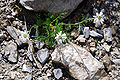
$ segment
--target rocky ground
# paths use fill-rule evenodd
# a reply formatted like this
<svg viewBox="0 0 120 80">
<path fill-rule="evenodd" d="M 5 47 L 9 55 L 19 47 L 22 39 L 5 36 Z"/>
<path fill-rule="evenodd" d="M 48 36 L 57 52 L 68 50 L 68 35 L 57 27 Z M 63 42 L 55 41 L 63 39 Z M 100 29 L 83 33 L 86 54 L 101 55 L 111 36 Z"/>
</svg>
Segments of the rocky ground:
<svg viewBox="0 0 120 80">
<path fill-rule="evenodd" d="M 0 80 L 58 80 L 56 79 L 63 80 L 76 80 L 74 79 L 83 80 L 120 80 L 120 0 L 88 0 L 88 3 L 84 2 L 81 4 L 87 4 L 81 6 L 81 5 L 69 16 L 65 19 L 64 18 L 64 22 L 68 22 L 73 23 L 79 21 L 79 17 L 83 12 L 87 17 L 91 17 L 94 15 L 98 12 L 102 11 L 103 12 L 105 16 L 104 15 L 105 20 L 103 25 L 99 27 L 94 27 L 93 25 L 95 24 L 86 24 L 86 26 L 83 26 L 82 31 L 79 35 L 73 30 L 70 32 L 74 38 L 74 40 L 68 41 L 68 43 L 62 45 L 57 47 L 53 50 L 54 49 L 48 49 L 44 46 L 44 42 L 36 41 L 31 40 L 28 36 L 27 40 L 22 40 L 21 36 L 24 32 L 22 31 L 27 31 L 27 26 L 31 26 L 29 20 L 28 22 L 24 16 L 19 14 L 21 9 L 20 8 L 17 4 L 15 0 L 1 0 L 0 3 Z"/>
</svg>

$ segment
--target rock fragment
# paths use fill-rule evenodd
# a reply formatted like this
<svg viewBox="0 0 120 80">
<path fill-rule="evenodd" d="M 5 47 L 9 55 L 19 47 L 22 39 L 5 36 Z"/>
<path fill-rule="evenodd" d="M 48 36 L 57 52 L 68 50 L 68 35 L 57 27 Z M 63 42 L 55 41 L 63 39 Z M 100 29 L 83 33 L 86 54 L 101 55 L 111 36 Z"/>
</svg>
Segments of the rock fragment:
<svg viewBox="0 0 120 80">
<path fill-rule="evenodd" d="M 11 54 L 8 56 L 8 60 L 13 63 L 16 63 L 17 61 L 17 54 Z"/>
<path fill-rule="evenodd" d="M 99 73 L 99 70 L 104 72 L 102 63 L 100 62 L 91 55 L 91 53 L 90 53 L 86 50 L 83 48 L 81 48 L 81 47 L 74 44 L 70 42 L 69 43 L 71 44 L 66 44 L 62 46 L 60 46 L 57 48 L 55 50 L 51 55 L 52 56 L 52 60 L 56 62 L 60 62 L 66 66 L 70 67 L 69 68 L 70 73 L 75 79 L 82 80 L 88 79 L 88 80 L 93 78 L 95 77 L 95 73 L 96 75 L 98 71 Z M 99 75 L 105 74 L 103 73 Z"/>
<path fill-rule="evenodd" d="M 112 35 L 112 31 L 111 28 L 104 28 L 103 33 L 104 31 L 104 40 L 108 42 L 111 42 L 113 39 Z"/>
<path fill-rule="evenodd" d="M 43 49 L 42 49 L 37 52 L 37 57 L 39 61 L 43 64 L 45 63 L 48 58 L 50 53 L 47 48 Z"/>
<path fill-rule="evenodd" d="M 89 27 L 85 27 L 83 33 L 85 37 L 85 38 L 89 38 L 90 32 Z"/>
<path fill-rule="evenodd" d="M 0 54 L 0 60 L 2 60 L 2 54 Z"/>
<path fill-rule="evenodd" d="M 112 59 L 111 61 L 117 65 L 120 65 L 120 59 Z"/>
<path fill-rule="evenodd" d="M 104 37 L 102 35 L 98 33 L 93 30 L 91 31 L 90 32 L 90 36 L 95 37 L 99 37 L 97 38 L 101 37 L 99 38 Z"/>
<path fill-rule="evenodd" d="M 104 54 L 106 55 L 101 59 L 104 65 L 108 70 L 109 72 L 111 69 L 111 62 L 109 57 L 108 54 Z"/>
<path fill-rule="evenodd" d="M 61 69 L 59 67 L 58 69 L 54 69 L 53 72 L 56 79 L 60 79 L 61 78 L 63 74 Z"/>
<path fill-rule="evenodd" d="M 47 76 L 43 76 L 38 78 L 36 79 L 38 80 L 49 80 Z"/>
<path fill-rule="evenodd" d="M 7 30 L 10 35 L 10 36 L 14 38 L 18 45 L 21 45 L 23 43 L 19 40 L 18 35 L 19 37 L 19 31 L 15 28 L 11 26 L 7 26 Z"/>
<path fill-rule="evenodd" d="M 108 52 L 110 52 L 111 46 L 106 43 L 105 43 L 102 45 L 104 49 Z"/>
<path fill-rule="evenodd" d="M 11 71 L 7 74 L 9 75 L 11 79 L 16 79 L 14 78 L 20 74 L 20 73 L 16 71 Z"/>
<path fill-rule="evenodd" d="M 79 35 L 79 36 L 76 40 L 82 43 L 85 43 L 86 38 L 85 40 L 84 35 Z"/>
<path fill-rule="evenodd" d="M 17 61 L 18 54 L 17 49 L 17 44 L 12 41 L 9 41 L 4 49 L 4 51 L 5 55 L 3 56 L 7 57 L 8 60 L 13 63 L 16 63 Z"/>
<path fill-rule="evenodd" d="M 31 73 L 32 72 L 32 68 L 25 64 L 23 64 L 22 71 L 25 72 Z"/>
<path fill-rule="evenodd" d="M 32 80 L 32 75 L 29 74 L 28 73 L 26 77 L 25 75 L 25 80 Z"/>
<path fill-rule="evenodd" d="M 27 53 L 29 53 L 27 55 L 31 62 L 32 60 L 33 62 L 33 54 L 34 50 L 32 40 L 29 40 L 28 43 L 29 44 Z"/>
</svg>

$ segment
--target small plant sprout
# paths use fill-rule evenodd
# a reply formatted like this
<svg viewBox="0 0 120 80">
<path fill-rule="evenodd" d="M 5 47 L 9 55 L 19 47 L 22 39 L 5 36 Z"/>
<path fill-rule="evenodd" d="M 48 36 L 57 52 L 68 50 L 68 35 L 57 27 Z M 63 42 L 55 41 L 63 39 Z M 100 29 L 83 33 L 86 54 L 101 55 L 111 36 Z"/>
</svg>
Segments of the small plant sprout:
<svg viewBox="0 0 120 80">
<path fill-rule="evenodd" d="M 65 41 L 66 38 L 67 40 L 67 37 L 65 33 L 63 35 L 61 30 L 56 36 L 55 38 L 58 44 L 63 44 L 61 43 Z"/>
<path fill-rule="evenodd" d="M 29 39 L 29 35 L 26 31 L 22 32 L 24 31 L 20 31 L 20 34 L 19 39 L 24 43 L 26 43 Z"/>
<path fill-rule="evenodd" d="M 102 10 L 100 13 L 96 13 L 96 16 L 92 16 L 94 17 L 94 22 L 96 25 L 97 26 L 101 26 L 99 25 L 103 24 L 104 20 L 104 16 Z"/>
</svg>

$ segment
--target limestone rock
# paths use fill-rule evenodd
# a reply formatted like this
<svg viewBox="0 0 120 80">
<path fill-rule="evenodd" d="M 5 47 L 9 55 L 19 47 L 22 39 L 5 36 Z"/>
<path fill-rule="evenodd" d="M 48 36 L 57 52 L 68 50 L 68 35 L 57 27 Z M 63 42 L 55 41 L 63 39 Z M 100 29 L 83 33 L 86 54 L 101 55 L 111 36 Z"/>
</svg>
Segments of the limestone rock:
<svg viewBox="0 0 120 80">
<path fill-rule="evenodd" d="M 61 69 L 59 67 L 58 69 L 54 69 L 53 72 L 56 79 L 58 79 L 62 77 L 62 73 L 63 74 Z"/>
<path fill-rule="evenodd" d="M 104 31 L 104 37 L 105 41 L 110 42 L 113 40 L 112 33 L 112 32 L 111 28 L 106 28 L 102 31 Z"/>
<path fill-rule="evenodd" d="M 102 45 L 104 49 L 108 52 L 110 52 L 111 47 L 112 46 L 107 44 L 107 43 L 105 43 Z"/>
<path fill-rule="evenodd" d="M 7 57 L 8 61 L 13 62 L 11 63 L 16 63 L 17 61 L 17 56 L 18 58 L 17 54 L 18 56 L 17 48 L 17 44 L 12 41 L 9 41 L 4 49 L 4 51 L 5 55 L 3 56 Z"/>
<path fill-rule="evenodd" d="M 43 76 L 38 78 L 36 79 L 38 80 L 49 80 L 47 76 Z"/>
<path fill-rule="evenodd" d="M 0 54 L 0 62 L 2 59 L 2 54 Z"/>
<path fill-rule="evenodd" d="M 103 64 L 93 57 L 90 52 L 89 52 L 85 49 L 70 42 L 69 43 L 71 44 L 68 44 L 62 45 L 55 49 L 55 51 L 51 54 L 52 58 L 52 60 L 56 62 L 60 62 L 66 66 L 69 67 L 70 74 L 76 79 L 80 80 L 84 80 L 88 79 L 89 80 L 94 78 L 96 73 L 100 71 L 100 73 L 103 69 Z M 99 77 L 97 78 L 100 78 L 100 74 Z M 103 72 L 102 74 L 104 74 Z"/>
<path fill-rule="evenodd" d="M 49 12 L 53 14 L 64 12 L 68 13 L 67 14 L 67 15 L 71 13 L 73 10 L 77 8 L 77 6 L 84 0 L 74 0 L 76 1 L 70 0 L 53 0 L 55 1 L 51 0 L 20 0 L 20 4 L 25 7 L 25 8 L 29 10 L 40 11 L 44 11 Z"/>
<path fill-rule="evenodd" d="M 79 36 L 76 40 L 82 43 L 85 43 L 86 39 L 85 40 L 84 35 L 79 35 Z"/>
<path fill-rule="evenodd" d="M 25 78 L 25 80 L 32 80 L 32 75 L 28 74 L 27 75 Z"/>
<path fill-rule="evenodd" d="M 11 26 L 7 26 L 7 31 L 14 40 L 15 38 L 16 43 L 19 45 L 23 44 L 22 43 L 19 39 L 18 37 L 19 35 L 19 31 L 15 28 Z"/>
<path fill-rule="evenodd" d="M 29 44 L 27 53 L 29 53 L 27 55 L 31 62 L 32 60 L 33 62 L 33 54 L 34 50 L 32 40 L 29 40 L 28 43 Z"/>
<path fill-rule="evenodd" d="M 37 52 L 37 57 L 39 61 L 43 64 L 44 64 L 47 59 L 48 58 L 50 53 L 49 52 L 47 48 L 46 49 L 42 49 Z"/>
<path fill-rule="evenodd" d="M 99 38 L 104 37 L 102 35 L 98 33 L 93 30 L 91 31 L 90 32 L 90 36 L 95 37 L 101 37 Z"/>
<path fill-rule="evenodd" d="M 25 72 L 31 73 L 32 72 L 32 68 L 27 65 L 28 64 L 23 64 L 22 71 Z"/>
<path fill-rule="evenodd" d="M 90 32 L 89 27 L 85 27 L 83 33 L 85 37 L 85 38 L 89 38 Z"/>
</svg>

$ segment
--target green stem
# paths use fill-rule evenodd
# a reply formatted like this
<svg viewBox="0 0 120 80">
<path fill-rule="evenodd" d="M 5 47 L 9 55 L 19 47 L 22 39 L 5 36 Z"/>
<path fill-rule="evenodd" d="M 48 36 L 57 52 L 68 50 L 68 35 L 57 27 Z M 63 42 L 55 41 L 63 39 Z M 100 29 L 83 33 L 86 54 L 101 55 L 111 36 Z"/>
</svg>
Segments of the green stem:
<svg viewBox="0 0 120 80">
<path fill-rule="evenodd" d="M 80 22 L 72 24 L 61 23 L 59 24 L 66 25 L 73 25 L 71 26 L 79 25 L 87 21 L 88 21 L 92 20 L 91 21 L 95 18 L 89 18 L 87 19 L 86 19 Z"/>
</svg>

